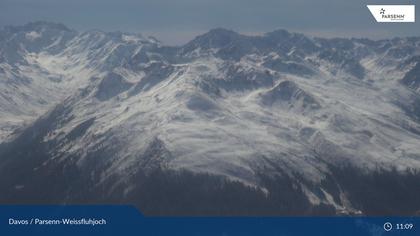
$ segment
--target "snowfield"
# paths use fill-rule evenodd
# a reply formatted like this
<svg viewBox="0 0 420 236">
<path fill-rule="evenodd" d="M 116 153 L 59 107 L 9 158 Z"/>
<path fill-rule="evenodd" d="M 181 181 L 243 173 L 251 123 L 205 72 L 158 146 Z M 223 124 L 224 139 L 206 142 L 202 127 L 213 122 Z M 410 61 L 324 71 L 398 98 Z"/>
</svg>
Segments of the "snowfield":
<svg viewBox="0 0 420 236">
<path fill-rule="evenodd" d="M 225 177 L 269 194 L 271 190 L 261 182 L 261 176 L 284 176 L 296 180 L 298 187 L 311 204 L 332 206 L 338 212 L 344 214 L 365 214 L 367 210 L 352 201 L 349 191 L 340 183 L 332 190 L 322 186 L 336 173 L 332 169 L 350 166 L 365 176 L 378 171 L 416 174 L 420 169 L 420 74 L 416 72 L 420 63 L 420 38 L 400 38 L 376 41 L 365 39 L 328 39 L 314 38 L 281 30 L 261 36 L 246 36 L 224 29 L 215 29 L 180 47 L 167 47 L 153 39 L 134 34 L 93 31 L 79 33 L 59 24 L 38 22 L 18 27 L 6 27 L 0 31 L 0 138 L 4 150 L 0 152 L 0 170 L 18 168 L 20 161 L 33 155 L 41 155 L 23 169 L 28 176 L 58 173 L 70 165 L 81 171 L 94 188 L 104 183 L 109 184 L 109 192 L 122 188 L 125 196 L 136 189 L 134 178 L 140 170 L 148 174 L 157 169 L 202 173 Z M 8 177 L 7 181 L 0 182 L 0 188 L 9 193 L 4 199 L 24 193 L 27 185 L 16 177 Z M 19 147 L 29 151 L 25 154 L 18 152 Z M 67 200 L 71 203 L 72 196 L 67 194 Z"/>
</svg>

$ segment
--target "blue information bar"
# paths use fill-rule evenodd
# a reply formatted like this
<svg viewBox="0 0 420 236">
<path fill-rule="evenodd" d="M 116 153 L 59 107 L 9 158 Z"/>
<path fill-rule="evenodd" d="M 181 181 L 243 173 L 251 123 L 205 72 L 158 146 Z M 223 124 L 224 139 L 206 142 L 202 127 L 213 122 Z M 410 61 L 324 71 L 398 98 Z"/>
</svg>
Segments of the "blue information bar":
<svg viewBox="0 0 420 236">
<path fill-rule="evenodd" d="M 420 235 L 420 217 L 148 217 L 144 216 L 135 208 L 131 206 L 0 206 L 0 235 L 11 236 L 18 235 L 41 235 L 46 236 L 51 235 L 58 236 L 73 235 L 77 236 L 86 235 L 94 236 L 115 235 L 197 235 L 218 235 L 222 236 L 239 235 L 255 235 L 260 236 L 265 235 L 314 236 L 318 235 L 327 236 L 355 236 Z"/>
</svg>

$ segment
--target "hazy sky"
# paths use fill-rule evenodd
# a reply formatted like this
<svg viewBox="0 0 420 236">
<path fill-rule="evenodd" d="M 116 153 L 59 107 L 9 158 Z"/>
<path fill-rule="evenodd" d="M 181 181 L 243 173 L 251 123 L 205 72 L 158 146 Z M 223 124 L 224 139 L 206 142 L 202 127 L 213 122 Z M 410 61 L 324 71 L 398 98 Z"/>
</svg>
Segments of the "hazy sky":
<svg viewBox="0 0 420 236">
<path fill-rule="evenodd" d="M 350 36 L 378 38 L 413 35 L 420 36 L 420 19 L 415 23 L 376 23 L 367 8 L 366 4 L 416 4 L 416 1 L 400 0 L 372 0 L 366 1 L 358 0 L 199 0 L 0 0 L 0 25 L 19 25 L 32 21 L 43 20 L 63 23 L 69 27 L 79 30 L 98 29 L 109 31 L 123 31 L 140 32 L 146 35 L 153 35 L 162 41 L 169 44 L 178 44 L 183 43 L 197 35 L 216 27 L 222 27 L 249 34 L 256 34 L 281 28 L 306 33 L 313 35 L 331 37 L 335 36 L 346 37 Z"/>
</svg>

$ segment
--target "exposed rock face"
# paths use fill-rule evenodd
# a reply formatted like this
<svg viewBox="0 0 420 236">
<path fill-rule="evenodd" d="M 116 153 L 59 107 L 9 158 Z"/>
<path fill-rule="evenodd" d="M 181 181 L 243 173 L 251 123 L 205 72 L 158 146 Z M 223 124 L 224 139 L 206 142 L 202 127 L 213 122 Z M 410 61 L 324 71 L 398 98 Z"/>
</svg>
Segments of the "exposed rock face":
<svg viewBox="0 0 420 236">
<path fill-rule="evenodd" d="M 133 203 L 148 214 L 299 215 L 363 214 L 372 215 L 412 215 L 419 211 L 420 127 L 419 68 L 420 38 L 371 41 L 364 39 L 321 39 L 279 30 L 260 36 L 245 36 L 229 30 L 215 29 L 180 47 L 165 47 L 154 39 L 133 34 L 92 31 L 80 33 L 69 29 L 62 25 L 40 22 L 18 27 L 5 27 L 0 33 L 0 203 Z"/>
</svg>

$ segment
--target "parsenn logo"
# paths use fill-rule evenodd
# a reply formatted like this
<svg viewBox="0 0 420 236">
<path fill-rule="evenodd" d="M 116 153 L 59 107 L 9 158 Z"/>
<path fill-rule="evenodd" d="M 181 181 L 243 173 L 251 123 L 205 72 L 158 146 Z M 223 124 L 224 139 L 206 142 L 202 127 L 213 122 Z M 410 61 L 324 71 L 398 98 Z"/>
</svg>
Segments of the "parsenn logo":
<svg viewBox="0 0 420 236">
<path fill-rule="evenodd" d="M 381 8 L 380 13 L 382 15 L 386 14 L 385 13 L 385 9 Z"/>
<path fill-rule="evenodd" d="M 413 5 L 367 5 L 367 6 L 371 13 L 373 15 L 377 22 L 415 22 L 415 6 Z"/>
</svg>

